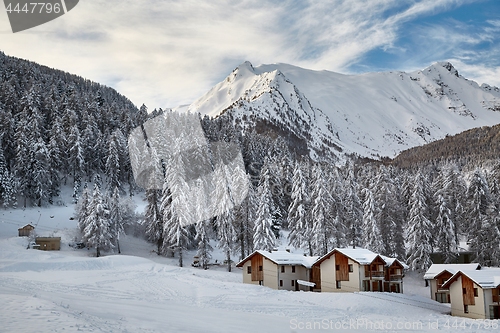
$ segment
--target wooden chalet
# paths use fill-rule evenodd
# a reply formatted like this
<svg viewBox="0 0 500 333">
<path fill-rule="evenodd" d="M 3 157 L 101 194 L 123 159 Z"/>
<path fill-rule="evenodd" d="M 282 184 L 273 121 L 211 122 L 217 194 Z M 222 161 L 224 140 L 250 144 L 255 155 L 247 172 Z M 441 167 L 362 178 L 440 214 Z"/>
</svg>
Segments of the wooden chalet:
<svg viewBox="0 0 500 333">
<path fill-rule="evenodd" d="M 285 251 L 255 251 L 235 266 L 243 269 L 243 283 L 261 285 L 280 290 L 305 291 L 313 291 L 316 287 L 312 278 L 311 267 L 318 257 L 310 257 Z"/>
<path fill-rule="evenodd" d="M 443 303 L 450 303 L 450 293 L 448 289 L 443 287 L 444 283 L 448 280 L 457 272 L 461 270 L 463 271 L 476 270 L 482 269 L 481 268 L 480 264 L 476 263 L 470 264 L 435 264 L 431 265 L 424 275 L 424 279 L 429 287 L 430 291 L 430 295 L 432 299 L 438 302 Z"/>
<path fill-rule="evenodd" d="M 35 242 L 39 247 L 40 250 L 51 251 L 56 250 L 60 250 L 61 237 L 36 237 Z"/>
<path fill-rule="evenodd" d="M 403 293 L 403 282 L 404 270 L 408 266 L 396 259 L 383 256 L 362 248 L 336 248 L 317 260 L 313 266 L 313 270 L 319 270 L 320 282 L 315 281 L 321 288 L 321 292 L 345 292 L 368 291 L 380 291 Z"/>
<path fill-rule="evenodd" d="M 26 225 L 18 229 L 18 236 L 21 237 L 28 237 L 33 233 L 35 228 L 33 225 L 29 224 Z"/>
<path fill-rule="evenodd" d="M 443 288 L 449 289 L 451 308 L 451 314 L 454 316 L 459 316 L 477 319 L 500 319 L 500 268 L 483 268 L 479 270 L 458 271 L 449 279 L 443 284 Z"/>
</svg>

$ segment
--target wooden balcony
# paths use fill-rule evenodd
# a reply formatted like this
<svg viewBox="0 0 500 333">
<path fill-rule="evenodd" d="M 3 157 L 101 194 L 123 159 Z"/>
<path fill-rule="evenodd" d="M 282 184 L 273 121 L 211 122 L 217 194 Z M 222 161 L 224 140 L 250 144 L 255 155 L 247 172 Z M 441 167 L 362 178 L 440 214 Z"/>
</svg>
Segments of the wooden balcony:
<svg viewBox="0 0 500 333">
<path fill-rule="evenodd" d="M 396 275 L 390 275 L 390 281 L 401 281 L 403 277 L 403 275 L 399 275 L 395 274 Z"/>
</svg>

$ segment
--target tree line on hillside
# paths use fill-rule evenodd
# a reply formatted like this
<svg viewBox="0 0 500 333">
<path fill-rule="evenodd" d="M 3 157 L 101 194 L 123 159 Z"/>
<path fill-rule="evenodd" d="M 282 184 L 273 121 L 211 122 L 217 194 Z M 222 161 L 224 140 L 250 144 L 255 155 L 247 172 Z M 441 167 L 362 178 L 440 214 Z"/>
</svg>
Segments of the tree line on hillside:
<svg viewBox="0 0 500 333">
<path fill-rule="evenodd" d="M 282 242 L 303 250 L 309 255 L 323 255 L 335 247 L 353 246 L 364 247 L 387 256 L 396 257 L 407 262 L 412 269 L 422 271 L 430 267 L 432 252 L 441 252 L 445 262 L 454 263 L 465 242 L 474 255 L 474 260 L 486 266 L 500 265 L 499 196 L 500 164 L 496 161 L 471 163 L 464 165 L 448 162 L 405 169 L 379 163 L 347 163 L 339 168 L 328 162 L 315 162 L 306 157 L 293 154 L 284 138 L 260 134 L 253 131 L 242 134 L 234 124 L 223 117 L 212 119 L 205 117 L 201 121 L 209 142 L 225 141 L 237 144 L 242 152 L 250 185 L 248 194 L 242 204 L 229 210 L 227 214 L 203 221 L 195 221 L 189 226 L 172 229 L 171 220 L 175 213 L 171 211 L 169 189 L 147 191 L 147 205 L 144 221 L 148 239 L 155 244 L 158 254 L 173 255 L 187 249 L 197 249 L 203 267 L 207 269 L 212 249 L 209 240 L 213 240 L 226 254 L 226 262 L 230 263 L 232 254 L 239 259 L 246 257 L 254 250 L 273 250 L 278 239 L 288 235 Z"/>
<path fill-rule="evenodd" d="M 307 146 L 302 142 L 297 149 L 297 138 L 286 135 L 286 128 L 272 127 L 259 123 L 252 127 L 236 121 L 227 113 L 216 118 L 195 115 L 200 123 L 212 154 L 215 143 L 235 144 L 241 152 L 244 164 L 243 172 L 220 175 L 221 189 L 236 177 L 247 177 L 249 186 L 244 201 L 236 206 L 234 198 L 224 196 L 220 211 L 215 217 L 200 221 L 185 222 L 189 217 L 173 209 L 172 185 L 146 191 L 147 205 L 142 223 L 147 238 L 154 243 L 158 254 L 182 256 L 184 249 L 197 249 L 203 266 L 208 267 L 213 241 L 224 251 L 229 270 L 234 258 L 244 258 L 256 249 L 273 250 L 278 239 L 311 255 L 323 255 L 334 247 L 359 246 L 407 261 L 412 269 L 425 270 L 430 264 L 430 252 L 442 252 L 446 262 L 454 262 L 462 242 L 476 255 L 474 259 L 484 265 L 499 265 L 500 166 L 496 157 L 485 154 L 470 158 L 419 160 L 414 163 L 389 165 L 355 160 L 337 168 L 327 157 L 315 162 L 308 158 Z M 108 250 L 116 245 L 125 219 L 116 218 L 116 202 L 121 202 L 121 214 L 130 214 L 130 206 L 117 197 L 138 192 L 132 172 L 127 139 L 131 131 L 150 119 L 175 113 L 159 109 L 149 113 L 145 105 L 138 109 L 114 90 L 75 76 L 0 54 L 0 206 L 5 207 L 64 204 L 59 192 L 64 185 L 74 187 L 73 202 L 78 203 L 79 225 L 85 240 L 99 250 Z M 187 186 L 176 178 L 167 183 L 182 187 Z M 204 188 L 202 184 L 191 183 L 193 193 Z M 185 164 L 186 171 L 195 174 L 200 170 L 188 170 L 193 165 Z M 100 242 L 101 234 L 107 234 L 108 241 Z M 478 141 L 491 141 L 488 134 Z M 165 165 L 165 177 L 172 176 Z M 203 202 L 197 202 L 196 207 L 203 209 Z M 212 160 L 205 163 L 213 166 Z"/>
</svg>

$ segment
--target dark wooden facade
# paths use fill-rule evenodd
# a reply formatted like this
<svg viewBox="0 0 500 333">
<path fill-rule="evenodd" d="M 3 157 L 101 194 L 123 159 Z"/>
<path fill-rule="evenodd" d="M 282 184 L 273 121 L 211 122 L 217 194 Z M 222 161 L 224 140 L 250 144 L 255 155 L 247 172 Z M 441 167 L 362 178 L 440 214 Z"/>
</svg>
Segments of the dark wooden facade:
<svg viewBox="0 0 500 333">
<path fill-rule="evenodd" d="M 42 250 L 49 251 L 56 250 L 60 250 L 60 244 L 61 238 L 59 237 L 37 237 L 35 240 L 36 244 L 40 245 L 39 249 Z"/>
<path fill-rule="evenodd" d="M 252 281 L 262 281 L 263 279 L 263 263 L 264 257 L 260 254 L 256 253 L 251 259 L 251 275 Z"/>
<path fill-rule="evenodd" d="M 348 261 L 348 257 L 343 254 L 339 252 L 335 253 L 336 276 L 336 280 L 339 281 L 349 281 L 349 272 Z"/>
<path fill-rule="evenodd" d="M 462 273 L 461 279 L 462 277 L 463 304 L 466 305 L 475 305 L 474 288 L 474 282 L 469 278 L 463 274 Z"/>
<path fill-rule="evenodd" d="M 320 267 L 316 265 L 311 268 L 311 278 L 310 282 L 316 283 L 315 284 L 315 289 L 321 289 L 321 272 Z"/>
<path fill-rule="evenodd" d="M 29 237 L 32 233 L 35 228 L 33 225 L 29 224 L 28 224 L 24 226 L 23 227 L 18 229 L 18 236 L 21 237 Z"/>
</svg>

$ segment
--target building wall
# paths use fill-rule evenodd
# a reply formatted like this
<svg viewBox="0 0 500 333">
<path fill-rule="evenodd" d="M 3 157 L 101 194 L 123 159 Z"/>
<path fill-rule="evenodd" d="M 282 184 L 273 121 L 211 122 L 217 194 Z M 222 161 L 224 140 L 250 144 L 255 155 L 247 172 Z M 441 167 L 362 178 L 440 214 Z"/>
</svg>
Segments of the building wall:
<svg viewBox="0 0 500 333">
<path fill-rule="evenodd" d="M 50 251 L 55 250 L 60 250 L 60 237 L 59 239 L 55 238 L 40 237 L 35 239 L 36 244 L 40 245 L 40 250 Z"/>
<path fill-rule="evenodd" d="M 429 282 L 430 289 L 430 293 L 431 299 L 436 300 L 436 296 L 435 294 L 437 291 L 437 280 L 435 279 L 430 279 Z"/>
<path fill-rule="evenodd" d="M 263 268 L 264 276 L 263 285 L 267 287 L 269 287 L 273 289 L 278 289 L 279 284 L 278 283 L 278 266 L 267 258 L 263 258 Z"/>
<path fill-rule="evenodd" d="M 348 265 L 352 265 L 353 269 L 353 272 L 349 272 L 349 281 L 341 281 L 341 287 L 340 291 L 347 292 L 356 292 L 361 290 L 360 285 L 360 265 L 352 260 L 348 258 Z M 364 275 L 364 271 L 363 269 L 363 273 Z"/>
<path fill-rule="evenodd" d="M 478 288 L 478 297 L 474 297 L 474 305 L 468 305 L 468 313 L 464 313 L 464 303 L 462 285 L 462 275 L 457 280 L 450 285 L 451 311 L 453 316 L 459 316 L 466 317 L 474 319 L 486 319 L 485 308 L 485 301 L 484 296 L 483 289 L 474 283 L 474 288 Z"/>
<path fill-rule="evenodd" d="M 365 274 L 360 269 L 360 265 L 354 261 L 348 258 L 347 264 L 353 266 L 353 272 L 349 272 L 348 275 L 349 281 L 340 281 L 340 289 L 337 288 L 336 273 L 336 267 L 335 256 L 333 256 L 328 259 L 324 260 L 321 264 L 321 292 L 353 292 L 361 290 L 361 274 Z"/>
<path fill-rule="evenodd" d="M 259 281 L 252 281 L 252 273 L 248 274 L 248 267 L 251 267 L 251 260 L 249 260 L 243 265 L 242 270 L 243 268 L 243 283 L 251 284 L 255 284 L 258 285 L 259 283 Z"/>
<path fill-rule="evenodd" d="M 320 264 L 321 272 L 321 292 L 334 292 L 341 291 L 336 288 L 336 285 L 335 260 L 333 255 L 330 258 L 325 260 Z"/>
<path fill-rule="evenodd" d="M 484 306 L 485 314 L 485 318 L 489 319 L 490 317 L 490 305 L 495 304 L 496 306 L 496 303 L 493 303 L 492 298 L 492 289 L 482 289 L 482 292 L 480 292 L 482 296 Z"/>
<path fill-rule="evenodd" d="M 281 279 L 283 282 L 283 286 L 278 286 L 280 290 L 289 290 L 293 291 L 296 290 L 295 284 L 296 284 L 295 280 L 300 280 L 309 281 L 307 269 L 302 266 L 295 266 L 295 273 L 292 273 L 292 265 L 279 265 L 278 269 L 278 284 Z M 304 286 L 300 286 L 300 290 L 310 290 Z M 281 271 L 281 267 L 284 267 L 285 272 L 283 274 Z M 294 281 L 294 285 L 293 287 L 291 281 Z"/>
</svg>

